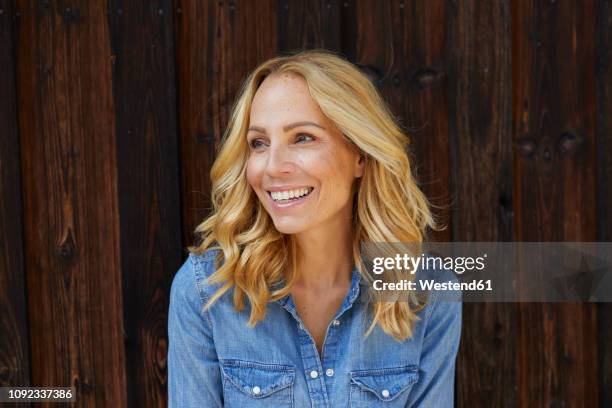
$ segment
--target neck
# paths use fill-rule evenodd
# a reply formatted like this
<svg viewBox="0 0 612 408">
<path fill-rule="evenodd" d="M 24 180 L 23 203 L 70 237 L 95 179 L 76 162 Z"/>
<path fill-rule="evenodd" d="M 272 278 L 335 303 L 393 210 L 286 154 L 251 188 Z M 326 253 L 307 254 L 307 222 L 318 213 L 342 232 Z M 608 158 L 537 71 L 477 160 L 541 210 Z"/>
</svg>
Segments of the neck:
<svg viewBox="0 0 612 408">
<path fill-rule="evenodd" d="M 296 285 L 303 289 L 323 291 L 350 284 L 351 274 L 353 267 L 352 240 L 352 231 L 350 217 L 338 217 L 336 220 L 303 233 L 297 234 L 293 237 L 296 241 L 297 249 L 297 264 L 300 275 Z"/>
</svg>

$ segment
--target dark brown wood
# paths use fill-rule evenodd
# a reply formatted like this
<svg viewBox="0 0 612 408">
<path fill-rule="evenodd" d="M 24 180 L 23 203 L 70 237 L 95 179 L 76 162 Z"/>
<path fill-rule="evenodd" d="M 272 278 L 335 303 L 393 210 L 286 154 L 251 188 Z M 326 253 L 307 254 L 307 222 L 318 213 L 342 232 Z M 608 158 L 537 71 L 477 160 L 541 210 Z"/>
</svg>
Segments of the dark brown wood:
<svg viewBox="0 0 612 408">
<path fill-rule="evenodd" d="M 593 1 L 575 2 L 544 2 L 512 1 L 513 29 L 513 114 L 515 150 L 515 179 L 516 239 L 523 241 L 595 241 L 597 237 L 596 204 L 595 81 L 594 18 L 595 6 Z M 517 402 L 519 406 L 598 406 L 597 311 L 594 304 L 522 304 L 518 304 L 517 340 Z"/>
<path fill-rule="evenodd" d="M 167 316 L 169 292 L 173 276 L 180 266 L 182 255 L 176 102 L 174 39 L 173 19 L 175 10 L 170 0 L 156 2 L 111 0 L 109 6 L 109 19 L 112 41 L 113 78 L 117 144 L 119 206 L 121 223 L 121 268 L 123 276 L 123 289 L 127 390 L 129 406 L 163 407 L 167 400 Z"/>
<path fill-rule="evenodd" d="M 597 186 L 598 218 L 598 241 L 608 242 L 612 241 L 612 98 L 612 5 L 611 1 L 597 0 L 596 5 L 596 36 L 597 114 L 596 124 L 598 163 L 598 182 Z M 612 407 L 612 303 L 602 303 L 598 305 L 599 322 L 599 356 L 600 368 L 599 372 L 600 390 L 600 407 Z"/>
<path fill-rule="evenodd" d="M 447 35 L 450 58 L 450 131 L 449 140 L 452 153 L 452 222 L 453 241 L 463 242 L 482 241 L 512 241 L 513 228 L 512 139 L 510 25 L 510 8 L 508 2 L 465 1 L 452 3 L 447 12 L 449 31 Z M 516 403 L 515 370 L 515 320 L 514 305 L 506 303 L 464 303 L 463 308 L 462 340 L 457 361 L 456 406 L 514 407 Z"/>
<path fill-rule="evenodd" d="M 448 130 L 448 110 L 447 87 L 448 67 L 445 32 L 446 16 L 444 1 L 385 2 L 371 1 L 343 1 L 342 6 L 342 37 L 343 51 L 351 61 L 357 64 L 372 78 L 411 140 L 410 149 L 415 175 L 425 193 L 434 205 L 442 207 L 433 210 L 443 224 L 450 225 L 449 207 L 450 201 Z M 432 234 L 433 239 L 440 241 L 450 241 L 450 227 L 441 232 Z"/>
<path fill-rule="evenodd" d="M 15 68 L 13 31 L 15 14 L 10 1 L 0 0 L 0 133 L 0 206 L 0 387 L 30 385 L 30 362 L 26 315 L 25 280 L 23 237 L 23 225 L 21 191 L 20 156 L 17 123 L 17 102 L 15 90 Z"/>
<path fill-rule="evenodd" d="M 343 0 L 317 0 L 313 1 L 303 0 L 278 0 L 278 32 L 277 39 L 278 51 L 282 53 L 290 53 L 304 49 L 321 48 L 338 51 L 340 50 L 341 30 L 340 10 Z"/>
<path fill-rule="evenodd" d="M 164 0 L 156 3 L 120 0 L 60 2 L 54 1 L 0 0 L 0 385 L 75 385 L 79 406 L 164 406 L 166 402 L 167 307 L 171 280 L 194 237 L 193 231 L 210 211 L 210 170 L 238 90 L 249 71 L 270 57 L 312 47 L 338 51 L 359 65 L 374 81 L 408 135 L 416 177 L 447 229 L 429 238 L 440 241 L 612 241 L 612 5 L 606 0 L 575 2 L 546 1 L 350 0 L 287 0 L 235 1 Z M 462 341 L 457 362 L 456 396 L 457 406 L 612 406 L 612 306 L 603 304 L 464 304 Z"/>
<path fill-rule="evenodd" d="M 226 127 L 233 101 L 240 86 L 246 75 L 260 63 L 276 55 L 276 2 L 272 0 L 252 2 L 205 2 L 193 0 L 179 0 L 176 20 L 177 34 L 177 66 L 179 89 L 179 119 L 181 155 L 181 178 L 183 213 L 183 236 L 185 245 L 193 244 L 195 227 L 203 221 L 210 207 L 210 178 L 209 173 L 219 142 Z"/>
<path fill-rule="evenodd" d="M 54 2 L 33 2 L 17 1 L 21 15 L 17 30 L 19 118 L 23 182 L 25 239 L 32 370 L 32 385 L 76 386 L 79 404 L 85 406 L 126 406 L 126 391 L 119 248 L 119 228 L 109 34 L 106 19 L 107 8 L 105 2 L 76 1 L 69 4 Z"/>
</svg>

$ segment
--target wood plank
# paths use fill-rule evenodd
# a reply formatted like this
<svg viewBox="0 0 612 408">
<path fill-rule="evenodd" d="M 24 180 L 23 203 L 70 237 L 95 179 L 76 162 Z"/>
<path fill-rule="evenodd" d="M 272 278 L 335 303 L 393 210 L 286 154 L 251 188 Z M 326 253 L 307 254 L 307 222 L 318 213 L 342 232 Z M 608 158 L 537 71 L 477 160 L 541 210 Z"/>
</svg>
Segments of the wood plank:
<svg viewBox="0 0 612 408">
<path fill-rule="evenodd" d="M 342 12 L 342 41 L 344 54 L 372 78 L 386 100 L 399 123 L 410 137 L 414 173 L 422 189 L 433 204 L 443 208 L 432 208 L 443 224 L 450 225 L 450 197 L 449 170 L 450 152 L 448 146 L 448 107 L 447 86 L 448 65 L 445 42 L 446 13 L 443 1 L 387 2 L 365 1 L 344 1 Z M 431 234 L 434 240 L 450 241 L 450 227 L 441 232 Z"/>
<path fill-rule="evenodd" d="M 320 0 L 314 1 L 296 0 L 278 0 L 278 30 L 277 39 L 278 51 L 282 53 L 290 53 L 304 49 L 321 48 L 339 51 L 341 36 L 340 11 L 342 0 Z"/>
<path fill-rule="evenodd" d="M 597 237 L 596 201 L 595 86 L 595 58 L 594 45 L 595 7 L 593 1 L 575 2 L 539 2 L 519 1 L 512 3 L 513 29 L 513 113 L 515 152 L 515 176 L 516 238 L 521 241 L 595 241 Z M 522 304 L 518 304 L 517 340 L 517 403 L 521 406 L 598 406 L 597 316 L 595 304 Z"/>
<path fill-rule="evenodd" d="M 449 27 L 447 36 L 450 65 L 450 143 L 452 154 L 453 211 L 452 216 L 453 242 L 499 241 L 511 241 L 513 230 L 512 130 L 511 87 L 510 10 L 508 2 L 491 2 L 467 1 L 452 4 L 448 3 Z M 462 340 L 457 361 L 457 383 L 456 406 L 482 406 L 515 407 L 515 320 L 514 305 L 506 303 L 465 303 L 463 309 Z"/>
<path fill-rule="evenodd" d="M 114 99 L 116 122 L 121 249 L 121 266 L 123 274 L 123 294 L 128 405 L 150 407 L 165 406 L 167 399 L 167 315 L 170 287 L 174 273 L 180 266 L 182 255 L 177 123 L 174 40 L 174 11 L 172 1 L 168 0 L 153 3 L 117 0 L 111 0 L 109 6 L 109 21 L 112 38 Z"/>
<path fill-rule="evenodd" d="M 608 242 L 612 241 L 612 170 L 612 2 L 601 0 L 597 0 L 596 22 L 597 98 L 596 112 L 597 118 L 596 125 L 598 160 L 598 172 L 597 197 L 598 209 L 597 213 L 598 225 L 597 241 Z M 600 400 L 598 405 L 604 407 L 612 406 L 612 303 L 601 303 L 598 305 L 599 325 Z"/>
<path fill-rule="evenodd" d="M 106 19 L 107 8 L 105 2 L 75 1 L 69 4 L 20 0 L 17 4 L 21 15 L 17 34 L 19 117 L 23 182 L 25 241 L 33 385 L 76 386 L 78 404 L 86 406 L 126 406 L 125 358 L 123 348 L 118 206 L 109 35 Z"/>
<path fill-rule="evenodd" d="M 0 0 L 0 128 L 2 132 L 0 139 L 0 200 L 0 381 L 0 387 L 13 386 L 26 386 L 30 384 L 30 361 L 27 322 L 23 237 L 23 221 L 21 191 L 20 155 L 17 122 L 17 102 L 15 90 L 14 29 L 13 20 L 15 16 L 11 0 Z"/>
<path fill-rule="evenodd" d="M 248 73 L 263 61 L 276 55 L 277 25 L 276 1 L 270 0 L 254 2 L 205 2 L 194 0 L 180 0 L 176 20 L 176 36 L 179 107 L 178 112 L 179 117 L 183 220 L 183 241 L 186 246 L 194 243 L 194 228 L 203 221 L 210 209 L 210 170 L 221 137 L 227 125 L 232 104 L 240 85 Z"/>
</svg>

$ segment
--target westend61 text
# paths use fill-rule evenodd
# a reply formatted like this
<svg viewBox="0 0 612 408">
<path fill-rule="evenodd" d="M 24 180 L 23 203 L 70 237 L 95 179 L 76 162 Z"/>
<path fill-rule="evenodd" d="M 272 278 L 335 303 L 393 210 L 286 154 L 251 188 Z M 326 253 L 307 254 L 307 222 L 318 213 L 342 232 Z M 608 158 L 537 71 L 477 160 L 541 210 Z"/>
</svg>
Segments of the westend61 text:
<svg viewBox="0 0 612 408">
<path fill-rule="evenodd" d="M 453 281 L 437 282 L 434 280 L 419 280 L 417 288 L 417 282 L 406 280 L 402 280 L 398 282 L 384 282 L 381 280 L 375 280 L 373 283 L 373 288 L 378 291 L 383 290 L 416 290 L 457 291 L 491 291 L 492 287 L 491 280 L 474 280 L 467 282 L 457 282 Z"/>
</svg>

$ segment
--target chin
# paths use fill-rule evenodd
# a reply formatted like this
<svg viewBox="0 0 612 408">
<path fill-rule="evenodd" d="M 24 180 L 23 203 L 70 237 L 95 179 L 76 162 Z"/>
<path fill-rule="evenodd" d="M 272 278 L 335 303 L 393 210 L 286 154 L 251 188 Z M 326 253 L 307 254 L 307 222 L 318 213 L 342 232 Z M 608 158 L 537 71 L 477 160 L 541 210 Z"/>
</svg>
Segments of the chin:
<svg viewBox="0 0 612 408">
<path fill-rule="evenodd" d="M 274 221 L 275 228 L 280 232 L 284 234 L 290 235 L 294 234 L 299 233 L 305 230 L 305 225 L 302 223 L 290 223 L 278 222 Z"/>
</svg>

